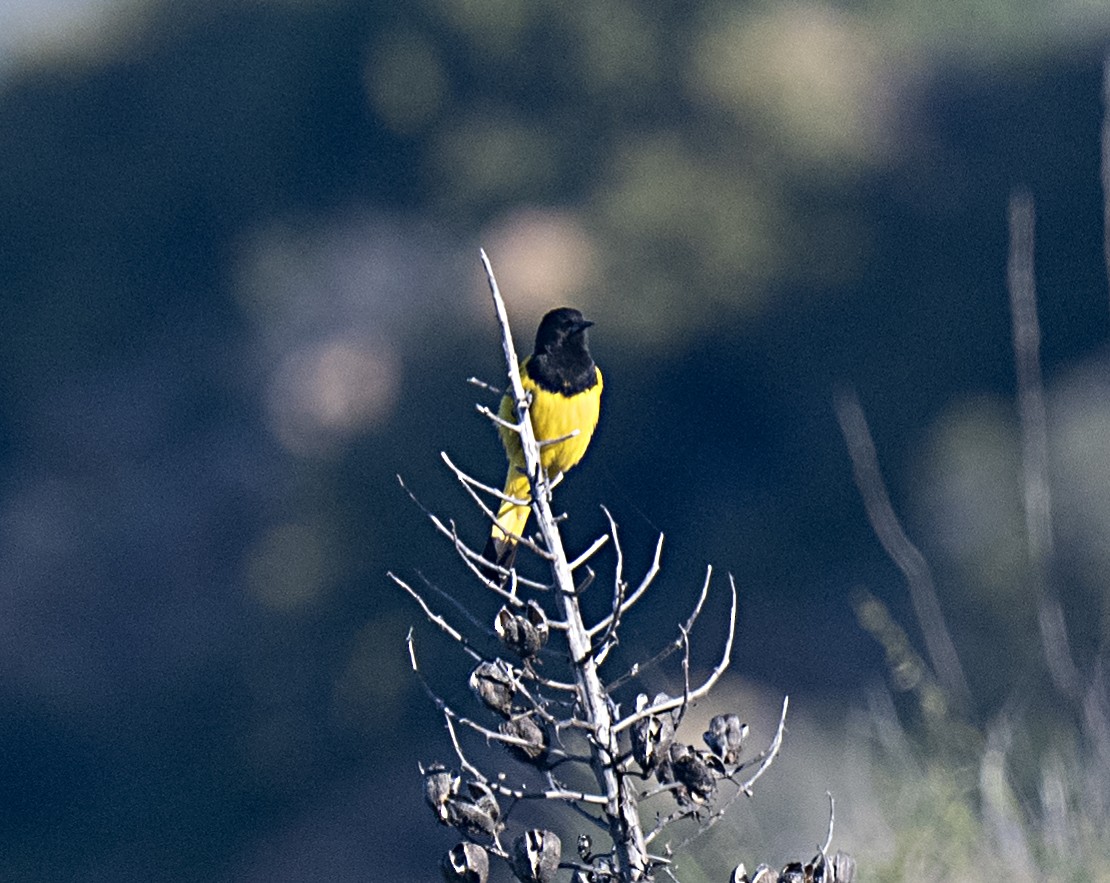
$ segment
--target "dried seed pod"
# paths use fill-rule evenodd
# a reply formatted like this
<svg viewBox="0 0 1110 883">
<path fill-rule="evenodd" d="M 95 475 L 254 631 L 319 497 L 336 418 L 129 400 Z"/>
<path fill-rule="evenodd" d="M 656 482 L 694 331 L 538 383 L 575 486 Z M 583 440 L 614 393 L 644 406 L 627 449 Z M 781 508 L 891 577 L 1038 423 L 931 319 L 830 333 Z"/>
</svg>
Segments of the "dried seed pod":
<svg viewBox="0 0 1110 883">
<path fill-rule="evenodd" d="M 674 792 L 680 804 L 684 804 L 684 800 L 696 804 L 704 804 L 711 800 L 715 792 L 715 777 L 703 758 L 691 746 L 681 743 L 672 743 L 669 753 L 670 765 L 674 779 L 684 787 L 685 795 L 682 790 Z"/>
<path fill-rule="evenodd" d="M 631 746 L 633 757 L 640 766 L 645 775 L 649 775 L 666 756 L 675 736 L 675 712 L 664 712 L 656 715 L 650 715 L 636 722 L 630 729 Z M 671 697 L 661 692 L 650 704 L 646 693 L 637 695 L 635 708 L 637 712 L 666 701 Z"/>
<path fill-rule="evenodd" d="M 525 606 L 523 612 L 517 612 L 507 606 L 502 607 L 495 618 L 494 629 L 504 645 L 524 659 L 531 659 L 547 644 L 550 630 L 546 614 L 534 600 L 529 600 Z"/>
<path fill-rule="evenodd" d="M 484 842 L 496 836 L 503 826 L 500 822 L 500 808 L 495 795 L 488 784 L 475 780 L 466 782 L 465 790 L 448 799 L 446 803 L 446 823 L 458 829 L 468 837 Z"/>
<path fill-rule="evenodd" d="M 754 874 L 749 875 L 744 864 L 740 862 L 733 871 L 730 877 L 730 883 L 778 883 L 778 877 L 768 865 L 761 863 L 755 870 Z"/>
<path fill-rule="evenodd" d="M 831 883 L 853 883 L 855 876 L 856 868 L 856 864 L 853 858 L 845 852 L 837 851 L 829 860 L 829 865 L 831 873 Z"/>
<path fill-rule="evenodd" d="M 488 709 L 507 717 L 512 714 L 512 705 L 515 694 L 513 670 L 504 660 L 497 659 L 480 663 L 472 672 L 469 679 L 469 686 Z"/>
<path fill-rule="evenodd" d="M 805 868 L 801 862 L 793 862 L 786 865 L 780 873 L 778 877 L 778 883 L 807 883 L 806 879 Z"/>
<path fill-rule="evenodd" d="M 471 802 L 489 815 L 496 821 L 500 819 L 500 808 L 496 797 L 490 786 L 485 782 L 474 780 L 469 780 L 466 785 L 467 793 Z"/>
<path fill-rule="evenodd" d="M 676 782 L 673 766 L 670 760 L 670 755 L 668 751 L 668 754 L 661 758 L 655 767 L 654 774 L 657 780 L 660 785 L 668 785 Z M 676 797 L 680 792 L 676 791 Z"/>
<path fill-rule="evenodd" d="M 805 879 L 806 883 L 834 883 L 833 871 L 830 865 L 828 857 L 822 853 L 817 853 L 805 866 Z"/>
<path fill-rule="evenodd" d="M 588 869 L 581 868 L 577 869 L 571 879 L 571 883 L 610 883 L 618 878 L 609 858 L 601 856 L 594 856 Z"/>
<path fill-rule="evenodd" d="M 421 766 L 421 771 L 424 775 L 424 793 L 426 801 L 436 814 L 438 820 L 443 824 L 450 824 L 447 820 L 447 801 L 457 793 L 460 783 L 459 777 L 448 770 L 442 763 L 434 762 L 426 770 Z"/>
<path fill-rule="evenodd" d="M 731 769 L 738 765 L 743 742 L 748 732 L 748 726 L 742 723 L 735 713 L 714 716 L 709 723 L 709 728 L 703 735 L 703 739 L 715 757 L 719 759 L 726 769 Z"/>
<path fill-rule="evenodd" d="M 489 858 L 485 849 L 476 843 L 462 842 L 457 844 L 444 856 L 441 866 L 444 879 L 448 883 L 487 883 L 489 874 Z"/>
<path fill-rule="evenodd" d="M 535 721 L 531 715 L 523 715 L 504 722 L 500 724 L 498 729 L 502 734 L 527 741 L 528 745 L 506 744 L 506 748 L 518 759 L 525 763 L 541 765 L 546 761 L 549 747 L 548 737 L 543 727 Z"/>
<path fill-rule="evenodd" d="M 547 830 L 531 829 L 514 839 L 510 856 L 510 863 L 516 877 L 524 883 L 550 883 L 555 880 L 559 865 L 561 850 L 561 842 L 557 835 Z"/>
<path fill-rule="evenodd" d="M 501 829 L 501 825 L 489 814 L 469 801 L 451 799 L 447 805 L 447 823 L 472 839 L 482 842 L 487 842 L 493 839 Z"/>
</svg>

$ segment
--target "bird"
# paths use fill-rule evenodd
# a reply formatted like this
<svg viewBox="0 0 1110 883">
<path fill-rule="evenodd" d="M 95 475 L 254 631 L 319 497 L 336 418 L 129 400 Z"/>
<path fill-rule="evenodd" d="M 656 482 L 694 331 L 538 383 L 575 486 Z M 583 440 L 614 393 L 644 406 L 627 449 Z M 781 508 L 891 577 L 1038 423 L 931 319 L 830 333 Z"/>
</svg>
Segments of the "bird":
<svg viewBox="0 0 1110 883">
<path fill-rule="evenodd" d="M 541 443 L 540 459 L 545 473 L 552 479 L 574 467 L 586 453 L 599 419 L 603 378 L 589 351 L 586 330 L 594 325 L 577 308 L 561 307 L 550 311 L 542 318 L 536 334 L 533 352 L 521 362 L 520 371 L 523 388 L 532 397 L 528 412 L 536 440 Z M 487 561 L 506 569 L 512 566 L 518 542 L 530 516 L 530 503 L 521 505 L 505 500 L 500 506 L 483 554 Z M 498 430 L 508 461 L 508 470 L 502 494 L 514 500 L 530 501 L 530 487 L 519 433 L 500 424 Z M 516 423 L 514 398 L 509 392 L 501 400 L 498 417 L 507 423 Z M 552 444 L 542 443 L 562 439 Z"/>
</svg>

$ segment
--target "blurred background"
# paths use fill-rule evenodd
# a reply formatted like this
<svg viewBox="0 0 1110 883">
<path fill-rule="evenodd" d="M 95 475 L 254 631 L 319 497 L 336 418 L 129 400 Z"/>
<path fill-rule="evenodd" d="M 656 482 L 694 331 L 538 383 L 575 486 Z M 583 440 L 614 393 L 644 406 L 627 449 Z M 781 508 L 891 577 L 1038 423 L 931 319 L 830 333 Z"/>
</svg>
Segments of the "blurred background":
<svg viewBox="0 0 1110 883">
<path fill-rule="evenodd" d="M 452 838 L 422 805 L 416 762 L 453 758 L 439 717 L 409 669 L 403 639 L 412 625 L 429 682 L 466 709 L 466 659 L 385 576 L 426 577 L 484 616 L 493 610 L 395 478 L 480 547 L 485 523 L 438 460 L 440 451 L 491 484 L 503 477 L 503 456 L 468 376 L 500 384 L 504 369 L 477 248 L 489 251 L 524 351 L 544 310 L 570 303 L 596 321 L 590 343 L 607 379 L 603 419 L 588 458 L 558 492 L 572 546 L 584 547 L 614 512 L 634 579 L 664 532 L 663 576 L 628 626 L 613 674 L 671 639 L 694 602 L 707 563 L 737 578 L 742 608 L 732 674 L 698 718 L 729 707 L 753 724 L 753 745 L 770 740 L 784 693 L 793 701 L 785 752 L 758 789 L 679 865 L 684 881 L 725 880 L 733 864 L 807 857 L 825 837 L 827 788 L 838 798 L 836 840 L 876 879 L 1106 879 L 1106 798 L 1092 794 L 1090 770 L 1104 769 L 1088 713 L 1054 689 L 1045 669 L 1027 560 L 1006 271 L 1008 195 L 1021 184 L 1033 193 L 1060 596 L 1075 660 L 1098 710 L 1110 623 L 1110 326 L 1099 166 L 1102 73 L 1110 6 L 1093 0 L 897 2 L 379 0 L 6 0 L 0 12 L 0 876 L 6 880 L 429 880 Z M 923 648 L 904 582 L 869 528 L 832 404 L 850 387 L 868 416 L 894 505 L 929 561 L 971 696 L 937 712 L 902 666 Z M 698 671 L 714 664 L 728 603 L 720 577 L 694 640 Z M 681 689 L 676 671 L 652 672 L 649 689 Z"/>
</svg>

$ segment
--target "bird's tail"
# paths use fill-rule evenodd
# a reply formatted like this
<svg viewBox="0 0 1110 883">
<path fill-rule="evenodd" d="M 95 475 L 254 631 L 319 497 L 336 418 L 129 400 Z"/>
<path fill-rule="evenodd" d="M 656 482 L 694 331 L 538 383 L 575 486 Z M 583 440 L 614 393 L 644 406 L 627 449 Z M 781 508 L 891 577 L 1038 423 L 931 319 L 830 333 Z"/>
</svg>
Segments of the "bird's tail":
<svg viewBox="0 0 1110 883">
<path fill-rule="evenodd" d="M 492 527 L 490 537 L 483 552 L 483 557 L 490 562 L 506 569 L 512 566 L 517 547 L 518 537 L 522 536 L 530 515 L 531 508 L 529 504 L 520 505 L 503 500 L 498 512 L 496 522 Z M 505 496 L 518 500 L 530 500 L 530 484 L 527 476 L 514 465 L 510 465 L 503 492 Z"/>
</svg>

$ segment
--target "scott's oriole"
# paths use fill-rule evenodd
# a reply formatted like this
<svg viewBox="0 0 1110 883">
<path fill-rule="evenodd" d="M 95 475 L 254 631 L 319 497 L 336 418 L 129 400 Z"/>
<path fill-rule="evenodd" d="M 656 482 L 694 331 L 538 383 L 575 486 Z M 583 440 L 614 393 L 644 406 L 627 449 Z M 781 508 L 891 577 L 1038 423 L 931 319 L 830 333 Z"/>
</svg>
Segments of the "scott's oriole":
<svg viewBox="0 0 1110 883">
<path fill-rule="evenodd" d="M 543 469 L 552 478 L 576 465 L 585 454 L 598 421 L 603 379 L 588 350 L 586 329 L 592 325 L 578 310 L 564 307 L 547 312 L 539 325 L 532 354 L 521 362 L 522 386 L 532 396 L 528 412 L 537 441 L 541 443 L 540 456 Z M 522 536 L 530 513 L 530 505 L 517 505 L 506 501 L 501 504 L 483 555 L 488 560 L 503 567 L 510 567 L 514 559 L 518 538 Z M 499 425 L 499 432 L 509 463 L 503 494 L 516 500 L 530 500 L 530 487 L 519 434 Z M 500 403 L 499 416 L 506 422 L 516 422 L 513 398 L 507 393 Z M 561 438 L 554 445 L 542 443 Z"/>
</svg>

